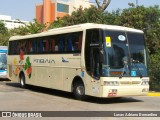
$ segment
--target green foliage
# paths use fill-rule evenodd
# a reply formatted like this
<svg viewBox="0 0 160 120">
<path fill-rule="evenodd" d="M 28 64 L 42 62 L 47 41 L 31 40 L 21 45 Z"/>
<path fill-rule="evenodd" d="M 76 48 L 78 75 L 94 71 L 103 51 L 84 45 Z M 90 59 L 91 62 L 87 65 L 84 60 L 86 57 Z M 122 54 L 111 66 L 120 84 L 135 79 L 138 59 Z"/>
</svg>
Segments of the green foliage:
<svg viewBox="0 0 160 120">
<path fill-rule="evenodd" d="M 119 25 L 120 23 L 120 11 L 119 9 L 110 13 L 106 11 L 107 12 L 102 12 L 99 8 L 98 10 L 95 6 L 91 6 L 93 7 L 83 9 L 82 7 L 81 7 L 76 10 L 69 16 L 69 15 L 62 18 L 58 18 L 57 20 L 52 23 L 51 24 L 48 29 L 52 29 L 54 28 L 67 26 L 86 23 L 91 23 L 106 24 L 110 24 Z"/>
<path fill-rule="evenodd" d="M 151 90 L 155 90 L 160 91 L 160 73 L 159 75 L 160 71 L 160 56 L 159 52 L 156 53 L 151 55 L 150 58 L 149 70 L 150 74 L 150 86 Z"/>
<path fill-rule="evenodd" d="M 51 23 L 51 24 L 48 29 L 50 29 L 60 27 L 73 25 L 85 23 L 104 23 L 103 14 L 101 11 L 96 8 L 96 7 L 93 6 L 88 9 L 87 8 L 83 9 L 82 7 L 78 8 L 76 11 L 72 12 L 73 13 L 69 16 L 70 15 L 66 16 L 65 16 L 62 18 L 60 19 L 59 17 L 55 22 Z"/>
<path fill-rule="evenodd" d="M 5 25 L 1 20 L 0 23 L 0 33 L 3 34 L 7 33 L 8 30 L 7 29 L 5 26 Z"/>
<path fill-rule="evenodd" d="M 115 10 L 117 11 L 112 11 L 112 13 L 110 13 L 106 11 L 103 15 L 102 18 L 103 16 L 103 24 L 117 25 L 120 25 L 121 19 L 120 20 L 121 13 L 120 9 Z"/>
<path fill-rule="evenodd" d="M 15 28 L 10 30 L 10 35 L 13 36 L 20 35 L 24 35 L 28 34 L 28 31 L 26 27 L 21 26 L 17 28 Z"/>
<path fill-rule="evenodd" d="M 143 6 L 139 6 L 135 8 L 133 7 L 128 9 L 124 9 L 122 12 L 120 19 L 121 21 L 120 25 L 134 28 L 143 30 L 145 32 L 145 36 L 147 43 L 147 45 L 150 51 L 150 55 L 151 54 L 155 53 L 159 48 L 160 50 L 160 33 L 159 35 L 160 27 L 160 10 L 158 6 L 150 7 L 147 8 Z"/>
<path fill-rule="evenodd" d="M 0 46 L 7 46 L 8 45 L 8 41 L 10 36 L 8 32 L 4 34 L 0 33 Z"/>
<path fill-rule="evenodd" d="M 46 25 L 44 24 L 39 23 L 35 18 L 34 21 L 35 22 L 30 22 L 29 24 L 25 24 L 27 25 L 25 26 L 27 30 L 27 31 L 29 34 L 33 34 L 43 32 L 46 27 Z"/>
<path fill-rule="evenodd" d="M 46 25 L 38 23 L 36 19 L 34 19 L 34 22 L 30 22 L 29 24 L 22 23 L 24 24 L 24 26 L 20 26 L 20 27 L 9 30 L 6 28 L 4 24 L 0 21 L 0 45 L 8 45 L 8 41 L 11 36 L 22 35 L 33 34 L 42 32 L 46 27 Z"/>
<path fill-rule="evenodd" d="M 3 46 L 4 44 L 4 46 L 8 44 L 9 35 L 8 30 L 5 26 L 3 22 L 0 21 L 0 45 Z"/>
<path fill-rule="evenodd" d="M 56 28 L 63 27 L 64 20 L 60 18 L 57 18 L 57 20 L 51 23 L 49 27 L 47 28 L 49 29 Z"/>
<path fill-rule="evenodd" d="M 46 25 L 38 23 L 39 22 L 35 19 L 34 18 L 34 22 L 29 22 L 29 24 L 25 24 L 24 22 L 24 26 L 21 26 L 17 28 L 11 29 L 10 32 L 11 36 L 20 35 L 34 34 L 42 32 L 46 27 Z"/>
</svg>

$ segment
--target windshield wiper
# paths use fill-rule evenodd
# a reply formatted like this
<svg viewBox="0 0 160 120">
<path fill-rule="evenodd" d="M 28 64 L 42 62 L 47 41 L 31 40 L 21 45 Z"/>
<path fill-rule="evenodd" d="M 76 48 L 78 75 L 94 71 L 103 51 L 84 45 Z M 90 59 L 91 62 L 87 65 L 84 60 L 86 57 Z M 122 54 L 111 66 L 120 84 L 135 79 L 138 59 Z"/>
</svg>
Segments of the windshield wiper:
<svg viewBox="0 0 160 120">
<path fill-rule="evenodd" d="M 120 76 L 119 78 L 121 79 L 122 78 L 124 74 L 127 74 L 125 73 L 127 72 L 123 71 Z"/>
<path fill-rule="evenodd" d="M 137 60 L 132 60 L 132 62 L 138 71 L 140 78 L 143 78 L 142 74 L 137 64 L 135 64 L 140 62 Z"/>
</svg>

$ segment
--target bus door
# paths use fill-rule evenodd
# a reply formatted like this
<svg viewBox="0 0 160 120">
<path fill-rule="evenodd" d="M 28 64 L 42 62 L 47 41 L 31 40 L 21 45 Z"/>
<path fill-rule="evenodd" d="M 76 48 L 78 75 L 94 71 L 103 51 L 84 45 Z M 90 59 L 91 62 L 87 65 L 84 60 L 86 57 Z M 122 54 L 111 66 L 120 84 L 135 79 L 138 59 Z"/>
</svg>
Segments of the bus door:
<svg viewBox="0 0 160 120">
<path fill-rule="evenodd" d="M 101 63 L 100 50 L 99 46 L 97 47 L 91 47 L 91 52 L 90 50 L 91 54 L 90 64 L 91 74 L 91 78 L 92 92 L 93 94 L 98 96 L 100 91 L 100 80 L 101 72 L 102 66 L 101 68 L 102 64 Z"/>
<path fill-rule="evenodd" d="M 91 75 L 93 78 L 98 80 L 100 75 L 100 59 L 99 48 L 96 47 L 92 47 L 91 50 L 91 59 L 90 63 L 91 71 Z"/>
<path fill-rule="evenodd" d="M 86 31 L 86 35 L 85 50 L 85 63 L 86 67 L 85 65 L 88 74 L 89 74 L 91 79 L 89 80 L 91 81 L 87 81 L 91 84 L 92 89 L 92 93 L 97 94 L 97 96 L 100 90 L 99 88 L 100 84 L 100 76 L 101 72 L 100 67 L 101 69 L 100 58 L 100 30 L 98 29 L 90 29 Z"/>
</svg>

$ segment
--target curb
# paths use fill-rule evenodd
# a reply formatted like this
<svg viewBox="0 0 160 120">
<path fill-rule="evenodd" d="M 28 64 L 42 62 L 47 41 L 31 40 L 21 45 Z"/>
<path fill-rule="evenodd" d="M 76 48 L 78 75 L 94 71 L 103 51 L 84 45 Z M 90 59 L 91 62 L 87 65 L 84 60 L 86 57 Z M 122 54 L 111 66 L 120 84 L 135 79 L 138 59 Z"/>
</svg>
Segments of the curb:
<svg viewBox="0 0 160 120">
<path fill-rule="evenodd" d="M 160 98 L 160 92 L 150 92 L 146 95 L 149 96 L 159 96 Z"/>
</svg>

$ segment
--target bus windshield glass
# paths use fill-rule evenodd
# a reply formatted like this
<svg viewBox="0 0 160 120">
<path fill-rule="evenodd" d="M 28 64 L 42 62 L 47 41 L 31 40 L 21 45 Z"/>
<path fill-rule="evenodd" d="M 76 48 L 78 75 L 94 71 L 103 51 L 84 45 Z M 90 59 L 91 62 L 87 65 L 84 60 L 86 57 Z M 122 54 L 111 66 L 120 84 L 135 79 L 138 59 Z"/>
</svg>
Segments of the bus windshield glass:
<svg viewBox="0 0 160 120">
<path fill-rule="evenodd" d="M 108 31 L 106 30 L 104 34 L 104 47 L 106 55 L 105 54 L 106 58 L 102 66 L 102 72 L 103 76 L 112 76 L 135 77 L 144 77 L 148 76 L 147 67 L 147 56 L 146 51 L 144 38 L 143 33 L 130 32 L 118 31 Z"/>
<path fill-rule="evenodd" d="M 0 53 L 0 70 L 5 70 L 6 68 L 7 61 L 6 54 L 7 53 Z"/>
</svg>

